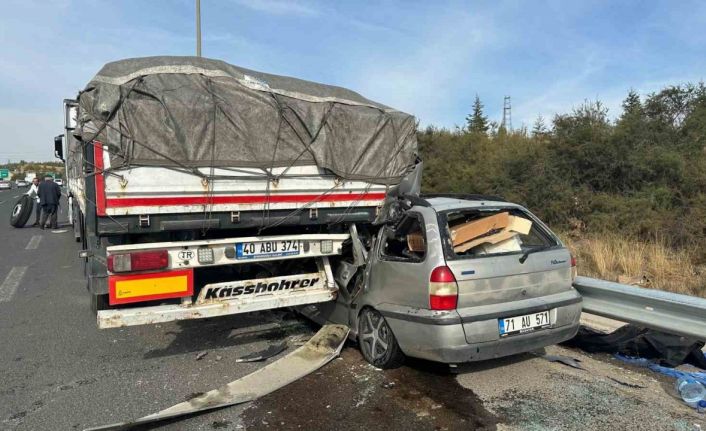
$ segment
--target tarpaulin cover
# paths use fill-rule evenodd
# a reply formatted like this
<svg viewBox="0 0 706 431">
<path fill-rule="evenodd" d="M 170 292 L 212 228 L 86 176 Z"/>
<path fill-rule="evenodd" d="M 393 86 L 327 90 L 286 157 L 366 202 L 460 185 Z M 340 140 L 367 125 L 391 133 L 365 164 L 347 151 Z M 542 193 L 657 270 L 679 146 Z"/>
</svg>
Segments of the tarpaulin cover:
<svg viewBox="0 0 706 431">
<path fill-rule="evenodd" d="M 195 57 L 175 57 L 161 56 L 120 60 L 106 64 L 79 95 L 80 110 L 79 127 L 75 133 L 85 142 L 96 139 L 110 146 L 112 168 L 143 165 L 194 167 L 246 167 L 269 168 L 313 163 L 343 178 L 395 184 L 413 167 L 417 148 L 414 117 L 367 99 L 348 89 L 248 70 L 217 60 Z"/>
</svg>

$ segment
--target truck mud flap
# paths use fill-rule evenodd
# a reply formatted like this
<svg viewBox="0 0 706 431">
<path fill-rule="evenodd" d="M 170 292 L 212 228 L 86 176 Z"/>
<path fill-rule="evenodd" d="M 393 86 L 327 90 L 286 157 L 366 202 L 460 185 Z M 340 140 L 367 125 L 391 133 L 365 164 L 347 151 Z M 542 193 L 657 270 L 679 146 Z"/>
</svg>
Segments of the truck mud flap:
<svg viewBox="0 0 706 431">
<path fill-rule="evenodd" d="M 140 425 L 214 409 L 252 401 L 283 387 L 317 370 L 339 355 L 348 335 L 349 327 L 342 325 L 325 325 L 305 344 L 291 353 L 276 361 L 246 376 L 185 402 L 180 403 L 156 413 L 131 421 L 89 428 L 84 431 L 103 430 L 124 430 Z"/>
</svg>

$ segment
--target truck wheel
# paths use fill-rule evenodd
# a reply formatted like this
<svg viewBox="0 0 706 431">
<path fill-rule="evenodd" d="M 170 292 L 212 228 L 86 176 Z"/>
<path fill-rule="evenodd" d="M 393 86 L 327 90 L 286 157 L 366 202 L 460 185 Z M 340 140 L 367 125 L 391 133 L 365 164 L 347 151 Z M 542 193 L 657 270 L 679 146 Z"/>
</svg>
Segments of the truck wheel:
<svg viewBox="0 0 706 431">
<path fill-rule="evenodd" d="M 362 311 L 358 321 L 358 337 L 359 347 L 364 358 L 371 364 L 376 367 L 384 369 L 396 368 L 402 365 L 405 358 L 390 327 L 380 313 L 370 308 L 367 308 Z"/>
<path fill-rule="evenodd" d="M 13 208 L 11 215 L 10 220 L 11 225 L 16 228 L 20 228 L 24 227 L 31 215 L 33 209 L 34 201 L 28 195 L 23 195 L 16 203 Z"/>
<path fill-rule="evenodd" d="M 105 310 L 110 308 L 108 294 L 94 294 L 89 292 L 91 299 L 91 310 L 93 314 L 97 314 L 97 312 L 101 310 Z"/>
</svg>

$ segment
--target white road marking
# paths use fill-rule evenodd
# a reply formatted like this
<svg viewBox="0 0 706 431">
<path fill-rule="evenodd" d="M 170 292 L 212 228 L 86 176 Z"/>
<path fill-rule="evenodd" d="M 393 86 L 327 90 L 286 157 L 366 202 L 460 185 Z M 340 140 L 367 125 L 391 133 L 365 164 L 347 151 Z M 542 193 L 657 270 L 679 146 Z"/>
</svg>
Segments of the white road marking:
<svg viewBox="0 0 706 431">
<path fill-rule="evenodd" d="M 25 249 L 28 250 L 33 250 L 37 249 L 42 239 L 42 235 L 35 235 L 33 236 L 32 236 L 28 244 Z"/>
<path fill-rule="evenodd" d="M 0 286 L 0 302 L 9 302 L 14 295 L 28 267 L 24 266 L 20 267 L 13 267 L 3 282 Z"/>
<path fill-rule="evenodd" d="M 20 197 L 20 195 L 16 195 L 18 196 L 15 196 L 12 198 L 16 199 Z"/>
</svg>

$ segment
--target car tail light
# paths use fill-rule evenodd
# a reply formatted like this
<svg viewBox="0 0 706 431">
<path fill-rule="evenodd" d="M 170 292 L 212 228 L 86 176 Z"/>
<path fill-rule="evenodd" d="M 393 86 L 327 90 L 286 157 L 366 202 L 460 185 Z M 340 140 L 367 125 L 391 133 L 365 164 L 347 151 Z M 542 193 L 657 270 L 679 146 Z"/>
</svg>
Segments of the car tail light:
<svg viewBox="0 0 706 431">
<path fill-rule="evenodd" d="M 162 269 L 168 267 L 169 263 L 169 258 L 167 250 L 158 250 L 154 251 L 149 251 L 118 254 L 108 256 L 107 261 L 108 270 L 114 273 Z"/>
<path fill-rule="evenodd" d="M 576 258 L 572 255 L 571 256 L 571 273 L 572 281 L 576 279 L 577 275 L 577 262 Z"/>
<path fill-rule="evenodd" d="M 455 277 L 449 268 L 445 266 L 441 266 L 434 269 L 431 274 L 429 283 L 430 303 L 430 309 L 435 310 L 452 310 L 457 308 L 458 292 L 458 286 Z"/>
</svg>

